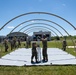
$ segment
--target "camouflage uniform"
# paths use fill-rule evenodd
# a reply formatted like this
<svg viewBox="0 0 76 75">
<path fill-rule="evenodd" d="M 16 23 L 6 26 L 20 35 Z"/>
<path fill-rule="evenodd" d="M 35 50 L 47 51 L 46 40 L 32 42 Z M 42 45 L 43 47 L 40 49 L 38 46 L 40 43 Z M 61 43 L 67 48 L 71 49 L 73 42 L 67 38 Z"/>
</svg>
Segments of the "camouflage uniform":
<svg viewBox="0 0 76 75">
<path fill-rule="evenodd" d="M 63 50 L 65 51 L 66 50 L 66 46 L 67 46 L 66 40 L 64 40 L 63 43 Z"/>
<path fill-rule="evenodd" d="M 12 39 L 8 42 L 10 42 L 11 50 L 13 49 L 13 40 Z"/>
<path fill-rule="evenodd" d="M 6 39 L 4 40 L 5 52 L 7 52 L 8 48 L 7 40 Z"/>
<path fill-rule="evenodd" d="M 32 45 L 32 54 L 31 59 L 31 63 L 33 63 L 33 58 L 35 57 L 36 64 L 38 62 L 37 59 L 37 53 L 36 46 L 36 42 L 33 42 Z"/>
<path fill-rule="evenodd" d="M 20 39 L 18 37 L 18 47 L 22 46 L 21 45 Z"/>
<path fill-rule="evenodd" d="M 45 61 L 43 62 L 48 61 L 47 49 L 47 39 L 48 38 L 44 37 L 42 39 L 43 48 L 42 52 L 43 56 L 43 61 Z"/>
<path fill-rule="evenodd" d="M 16 48 L 17 47 L 16 42 L 16 37 L 14 37 L 13 40 L 13 47 Z"/>
</svg>

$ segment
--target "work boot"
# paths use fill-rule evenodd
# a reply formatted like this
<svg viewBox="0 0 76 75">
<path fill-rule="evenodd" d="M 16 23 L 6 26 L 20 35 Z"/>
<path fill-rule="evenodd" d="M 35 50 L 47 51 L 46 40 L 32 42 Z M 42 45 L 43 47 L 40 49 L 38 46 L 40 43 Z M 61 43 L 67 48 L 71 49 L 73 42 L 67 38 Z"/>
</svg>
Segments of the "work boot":
<svg viewBox="0 0 76 75">
<path fill-rule="evenodd" d="M 39 63 L 37 60 L 36 63 Z"/>
<path fill-rule="evenodd" d="M 34 63 L 34 61 L 31 61 L 31 63 Z"/>
</svg>

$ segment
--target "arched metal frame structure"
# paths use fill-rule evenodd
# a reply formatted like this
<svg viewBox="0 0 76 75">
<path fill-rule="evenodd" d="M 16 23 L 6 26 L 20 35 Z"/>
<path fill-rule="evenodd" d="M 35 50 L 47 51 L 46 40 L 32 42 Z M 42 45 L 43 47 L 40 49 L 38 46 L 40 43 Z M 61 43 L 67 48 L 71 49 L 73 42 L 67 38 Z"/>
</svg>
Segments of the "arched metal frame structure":
<svg viewBox="0 0 76 75">
<path fill-rule="evenodd" d="M 15 29 L 23 24 L 28 23 L 26 22 L 37 21 L 37 20 L 40 21 L 44 21 L 52 23 L 58 26 L 62 29 L 69 35 L 69 33 L 61 26 L 55 22 L 51 21 L 52 20 L 40 19 L 30 19 L 32 20 L 28 20 L 21 23 L 16 26 L 10 33 L 14 31 Z M 28 25 L 24 26 L 27 27 L 27 26 Z"/>
<path fill-rule="evenodd" d="M 33 20 L 29 20 L 21 23 L 14 28 L 11 32 L 19 26 L 25 23 L 32 21 L 40 20 L 50 22 L 58 26 L 62 29 L 68 34 L 66 35 L 69 35 L 73 43 L 74 47 L 74 48 L 76 51 L 75 44 L 72 39 L 68 32 L 61 26 L 58 24 L 52 21 L 44 19 L 31 19 Z M 24 26 L 27 27 L 27 26 L 28 25 Z M 23 29 L 22 27 L 21 31 Z"/>
<path fill-rule="evenodd" d="M 63 18 L 57 15 L 51 13 L 45 12 L 28 12 L 30 13 L 25 13 L 17 16 L 13 18 L 3 25 L 0 29 L 0 30 L 4 28 L 7 24 L 16 19 L 22 16 L 33 14 L 45 14 L 49 15 L 54 16 L 61 19 L 67 23 L 71 26 L 76 30 L 76 26 L 75 28 L 74 25 L 73 26 L 70 22 Z"/>
<path fill-rule="evenodd" d="M 35 21 L 39 20 L 37 21 L 44 21 L 52 23 L 56 25 L 61 28 L 61 29 L 67 33 L 67 35 L 69 35 L 70 36 L 68 32 L 61 26 L 55 22 L 50 20 L 42 19 L 30 19 L 32 20 L 28 20 L 21 23 L 16 26 L 10 33 L 15 30 L 15 29 L 23 24 L 27 23 L 28 22 Z M 25 26 L 19 30 L 20 32 L 23 28 L 27 27 L 27 25 Z M 31 25 L 30 23 L 29 25 Z M 75 44 L 74 43 L 74 45 L 75 45 Z"/>
<path fill-rule="evenodd" d="M 28 15 L 37 14 L 46 14 L 47 15 L 56 17 L 62 20 L 67 23 L 69 24 L 67 25 L 69 25 L 76 30 L 76 27 L 70 23 L 70 22 L 63 18 L 57 15 L 51 13 L 45 12 L 28 12 L 30 13 L 25 13 L 17 16 L 13 18 L 3 25 L 0 29 L 1 30 L 9 23 L 14 20 L 20 17 Z M 70 35 L 70 37 L 74 45 L 75 48 L 75 44 L 72 39 Z"/>
<path fill-rule="evenodd" d="M 40 25 L 44 25 L 54 28 L 56 31 L 57 29 L 57 33 L 58 31 L 61 35 L 62 36 L 64 37 L 62 33 L 56 28 L 50 25 L 51 24 L 41 23 L 33 23 L 29 24 L 23 27 L 19 30 L 19 32 L 23 29 L 29 26 L 32 26 L 38 24 L 38 25 L 42 24 Z"/>
<path fill-rule="evenodd" d="M 58 26 L 62 29 L 68 34 L 66 35 L 69 35 L 73 43 L 75 51 L 76 51 L 75 44 L 73 40 L 67 31 L 61 26 L 55 22 L 49 20 L 43 19 L 31 19 L 33 20 L 29 20 L 21 23 L 14 28 L 11 32 L 18 27 L 23 24 L 31 21 L 40 20 L 50 22 Z M 27 27 L 27 26 L 28 25 L 24 26 Z M 22 30 L 22 29 L 21 28 L 21 30 Z"/>
<path fill-rule="evenodd" d="M 27 23 L 28 22 L 35 21 L 39 20 L 37 21 L 44 21 L 52 23 L 58 26 L 64 31 L 65 31 L 66 34 L 67 32 L 68 37 L 69 35 L 74 45 L 75 48 L 75 44 L 72 39 L 69 33 L 61 26 L 55 22 L 50 20 L 42 19 L 30 19 L 32 20 L 28 20 L 21 23 L 16 26 L 10 33 L 18 27 L 22 25 L 23 24 Z M 22 27 L 19 31 L 21 31 L 23 29 Z M 27 25 L 24 27 L 24 28 L 27 27 Z"/>
<path fill-rule="evenodd" d="M 50 31 L 44 28 L 38 28 L 40 29 L 36 28 L 35 30 L 36 32 L 41 31 Z M 35 28 L 32 29 L 25 33 L 29 35 L 34 29 Z M 38 30 L 37 31 L 37 29 L 38 29 Z"/>
<path fill-rule="evenodd" d="M 49 30 L 54 33 L 55 33 L 56 37 L 57 36 L 59 35 L 54 31 L 51 29 L 47 27 L 41 26 L 32 26 L 34 27 L 30 27 L 23 31 L 24 34 L 26 32 L 24 31 L 30 30 L 30 29 L 35 27 L 39 27 L 42 28 L 40 27 L 45 28 Z"/>
</svg>

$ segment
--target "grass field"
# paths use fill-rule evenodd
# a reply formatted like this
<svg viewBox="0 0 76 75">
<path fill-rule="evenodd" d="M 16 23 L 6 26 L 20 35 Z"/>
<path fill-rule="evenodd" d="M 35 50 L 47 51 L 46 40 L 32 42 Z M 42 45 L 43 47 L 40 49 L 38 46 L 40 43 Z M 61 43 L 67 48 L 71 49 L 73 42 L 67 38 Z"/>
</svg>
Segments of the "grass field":
<svg viewBox="0 0 76 75">
<path fill-rule="evenodd" d="M 27 66 L 21 67 L 15 67 L 13 66 L 14 67 L 9 66 L 11 67 L 7 66 L 0 66 L 0 75 L 76 75 L 76 66 L 74 65 L 69 65 L 65 66 L 66 65 L 62 66 L 29 66 L 25 67 Z M 50 41 L 52 42 L 48 42 L 48 47 L 53 47 L 62 48 L 62 43 L 59 41 Z M 1 57 L 2 56 L 10 52 L 11 52 L 10 47 L 9 48 L 9 52 L 5 53 L 4 50 L 4 49 L 3 45 L 0 45 L 0 49 L 2 49 L 0 55 L 1 53 Z M 66 51 L 72 54 L 72 55 L 76 55 L 76 52 L 75 54 L 74 49 L 70 48 L 72 49 L 68 49 L 68 47 Z M 68 45 L 73 45 L 71 41 L 69 40 L 67 41 Z M 23 45 L 24 43 L 23 41 L 22 46 L 22 47 L 26 47 Z M 42 47 L 42 44 L 41 45 Z"/>
<path fill-rule="evenodd" d="M 33 66 L 31 67 L 0 67 L 0 75 L 76 75 L 76 66 Z"/>
</svg>

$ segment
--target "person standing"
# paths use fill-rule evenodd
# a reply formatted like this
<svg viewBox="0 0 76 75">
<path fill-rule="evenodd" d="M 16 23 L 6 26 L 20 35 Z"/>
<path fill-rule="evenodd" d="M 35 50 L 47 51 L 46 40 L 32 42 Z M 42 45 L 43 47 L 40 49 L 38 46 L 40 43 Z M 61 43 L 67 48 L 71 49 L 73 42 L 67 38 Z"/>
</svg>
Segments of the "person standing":
<svg viewBox="0 0 76 75">
<path fill-rule="evenodd" d="M 32 54 L 31 59 L 31 63 L 34 63 L 33 59 L 35 56 L 35 62 L 38 63 L 37 58 L 37 53 L 36 46 L 37 48 L 36 42 L 32 42 Z"/>
<path fill-rule="evenodd" d="M 21 45 L 21 42 L 19 37 L 17 41 L 18 41 L 18 49 Z"/>
<path fill-rule="evenodd" d="M 9 51 L 8 50 L 8 43 L 7 39 L 4 39 L 4 40 L 5 52 Z"/>
<path fill-rule="evenodd" d="M 10 39 L 9 41 L 11 49 L 12 51 L 13 47 L 13 39 Z"/>
<path fill-rule="evenodd" d="M 65 52 L 67 44 L 66 40 L 63 40 L 62 46 L 63 44 L 63 49 Z"/>
<path fill-rule="evenodd" d="M 33 59 L 35 56 L 35 62 L 38 63 L 37 52 L 37 48 L 36 50 L 37 47 L 36 38 L 35 36 L 32 42 L 32 54 L 31 59 L 31 63 L 34 63 Z"/>
<path fill-rule="evenodd" d="M 45 34 L 44 33 L 42 40 L 43 49 L 42 49 L 43 61 L 43 62 L 47 62 L 48 61 L 47 48 L 47 38 Z"/>
<path fill-rule="evenodd" d="M 28 48 L 29 42 L 29 37 L 27 35 L 26 40 L 26 48 Z"/>
<path fill-rule="evenodd" d="M 17 47 L 16 42 L 16 37 L 14 37 L 13 40 L 13 47 L 16 48 Z"/>
</svg>

